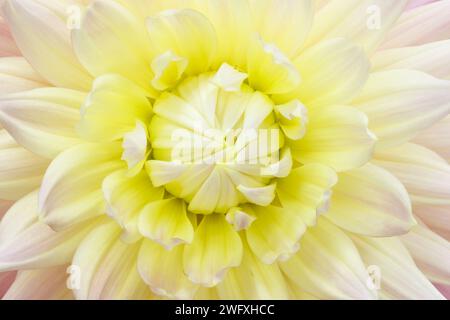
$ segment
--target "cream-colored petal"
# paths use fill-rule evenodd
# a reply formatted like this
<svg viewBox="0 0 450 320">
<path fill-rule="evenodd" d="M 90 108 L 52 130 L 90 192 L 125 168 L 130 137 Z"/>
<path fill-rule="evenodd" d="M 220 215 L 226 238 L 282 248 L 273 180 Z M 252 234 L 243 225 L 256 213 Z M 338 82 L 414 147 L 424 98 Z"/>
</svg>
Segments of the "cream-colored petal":
<svg viewBox="0 0 450 320">
<path fill-rule="evenodd" d="M 35 155 L 18 145 L 10 135 L 4 130 L 0 130 L 0 199 L 13 200 L 18 200 L 23 196 L 34 190 L 39 186 L 49 162 L 48 160 Z"/>
<path fill-rule="evenodd" d="M 106 207 L 101 188 L 102 181 L 108 174 L 124 167 L 124 163 L 120 160 L 120 144 L 116 143 L 105 144 L 82 144 L 72 148 L 60 154 L 50 165 L 45 174 L 40 191 L 39 198 L 39 210 L 43 220 L 54 229 L 63 229 L 77 222 L 101 215 L 105 212 Z"/>
<path fill-rule="evenodd" d="M 51 7 L 50 2 L 45 3 L 32 0 L 8 0 L 3 2 L 2 8 L 4 13 L 4 16 L 10 27 L 20 51 L 38 73 L 51 83 L 57 86 L 70 88 L 87 90 L 91 82 L 91 78 L 79 63 L 72 50 L 70 39 L 70 30 L 67 28 L 66 17 L 59 16 L 57 12 Z"/>
<path fill-rule="evenodd" d="M 116 1 L 94 0 L 83 15 L 80 28 L 72 31 L 73 46 L 77 56 L 81 62 L 92 75 L 96 77 L 110 73 L 115 73 L 128 79 L 145 89 L 148 95 L 155 96 L 157 92 L 150 86 L 153 75 L 151 68 L 150 42 L 143 22 L 126 8 Z"/>
<path fill-rule="evenodd" d="M 37 192 L 32 192 L 14 204 L 9 210 L 1 222 L 0 227 L 0 271 L 11 270 L 41 268 L 60 265 L 69 262 L 75 250 L 80 242 L 89 231 L 102 220 L 92 220 L 79 224 L 60 232 L 56 232 L 38 219 L 37 202 Z"/>
<path fill-rule="evenodd" d="M 205 16 L 197 11 L 189 9 L 181 10 L 167 10 L 150 17 L 146 21 L 147 28 L 152 46 L 152 50 L 155 55 L 160 55 L 170 50 L 180 57 L 187 59 L 188 63 L 186 70 L 187 75 L 196 75 L 209 70 L 213 60 L 217 44 L 216 34 L 213 26 Z"/>
<path fill-rule="evenodd" d="M 415 300 L 442 299 L 442 296 L 425 276 L 417 267 L 407 250 L 399 238 L 373 238 L 352 236 L 352 239 L 356 246 L 366 266 L 374 266 L 373 270 L 378 270 L 380 274 L 372 274 L 376 277 L 381 277 L 377 279 L 370 283 L 375 284 L 380 279 L 380 297 L 384 299 L 402 299 Z"/>
<path fill-rule="evenodd" d="M 368 52 L 375 50 L 383 40 L 387 33 L 392 27 L 402 13 L 409 0 L 385 1 L 387 0 L 330 0 L 319 11 L 315 17 L 311 34 L 306 44 L 310 45 L 329 38 L 342 37 L 347 38 L 361 46 Z"/>
<path fill-rule="evenodd" d="M 315 163 L 321 163 L 329 166 L 338 171 L 345 171 L 350 169 L 359 167 L 369 161 L 372 156 L 376 138 L 368 129 L 368 120 L 366 115 L 355 108 L 344 106 L 333 106 L 310 111 L 308 129 L 304 138 L 291 143 L 291 150 L 294 159 L 304 164 Z"/>
<path fill-rule="evenodd" d="M 160 245 L 155 242 L 147 239 L 143 241 L 138 258 L 138 269 L 141 276 L 154 293 L 170 298 L 181 299 L 192 299 L 199 286 L 190 281 L 184 273 L 183 268 L 183 254 L 184 246 L 181 245 L 169 250 Z"/>
<path fill-rule="evenodd" d="M 376 293 L 369 289 L 366 285 L 369 276 L 358 252 L 355 246 L 349 237 L 336 226 L 322 218 L 316 227 L 308 229 L 301 241 L 301 247 L 297 254 L 287 261 L 280 264 L 283 271 L 288 277 L 292 281 L 299 286 L 306 292 L 321 299 L 372 299 L 376 297 Z"/>
<path fill-rule="evenodd" d="M 437 204 L 450 204 L 450 165 L 443 159 L 432 151 L 418 145 L 412 144 L 405 144 L 398 147 L 381 151 L 375 154 L 376 164 L 383 167 L 392 173 L 404 184 L 410 195 L 412 200 L 420 203 Z"/>
<path fill-rule="evenodd" d="M 19 271 L 16 279 L 8 291 L 3 298 L 5 300 L 66 300 L 73 299 L 73 293 L 67 288 L 68 279 L 71 275 L 67 272 L 68 268 L 67 264 L 62 266 L 40 269 L 36 269 Z"/>
<path fill-rule="evenodd" d="M 45 80 L 40 77 L 23 57 L 4 57 L 0 59 L 0 94 L 2 95 L 23 91 L 31 90 L 36 88 L 48 86 Z"/>
<path fill-rule="evenodd" d="M 17 47 L 13 38 L 11 34 L 11 31 L 9 27 L 5 21 L 3 17 L 0 16 L 0 57 L 19 56 L 21 56 L 20 50 Z"/>
<path fill-rule="evenodd" d="M 450 141 L 449 137 L 450 127 L 450 116 L 448 116 L 429 128 L 421 132 L 414 138 L 413 142 L 424 146 L 437 153 L 442 157 L 448 161 L 450 161 Z"/>
<path fill-rule="evenodd" d="M 450 205 L 438 205 L 440 206 L 426 204 L 414 203 L 413 206 L 413 211 L 416 216 L 422 221 L 431 229 L 442 237 L 450 241 Z"/>
<path fill-rule="evenodd" d="M 15 271 L 10 271 L 8 272 L 4 272 L 0 273 L 0 299 L 2 299 L 8 290 L 15 280 L 17 272 Z"/>
<path fill-rule="evenodd" d="M 413 46 L 383 50 L 376 53 L 372 58 L 372 66 L 374 71 L 397 69 L 412 69 L 424 72 L 439 78 L 450 79 L 450 40 L 444 40 L 425 44 L 420 46 Z"/>
<path fill-rule="evenodd" d="M 148 148 L 148 134 L 147 127 L 140 120 L 136 121 L 136 126 L 134 130 L 127 133 L 124 136 L 122 145 L 123 151 L 121 159 L 127 162 L 128 168 L 132 174 L 141 170 L 145 164 L 145 160 L 147 159 L 149 153 Z"/>
<path fill-rule="evenodd" d="M 289 176 L 277 182 L 277 196 L 283 206 L 295 212 L 300 215 L 304 223 L 311 227 L 316 224 L 316 220 L 320 213 L 320 208 L 327 207 L 331 188 L 337 183 L 337 176 L 335 172 L 328 167 L 318 164 L 309 164 L 292 170 Z"/>
<path fill-rule="evenodd" d="M 333 104 L 343 104 L 347 103 L 361 91 L 368 77 L 370 66 L 369 61 L 362 49 L 345 38 L 336 38 L 321 42 L 314 46 L 306 50 L 293 61 L 298 70 L 302 78 L 300 85 L 290 92 L 279 96 L 275 96 L 275 100 L 279 102 L 287 102 L 293 99 L 298 99 L 307 106 L 311 108 L 327 106 Z"/>
<path fill-rule="evenodd" d="M 407 233 L 416 224 L 412 214 L 410 199 L 406 190 L 397 178 L 384 169 L 371 164 L 368 164 L 363 167 L 339 174 L 338 182 L 333 189 L 330 208 L 326 216 L 330 220 L 339 227 L 358 234 L 377 237 L 386 237 L 399 235 Z"/>
<path fill-rule="evenodd" d="M 369 118 L 369 127 L 378 137 L 377 149 L 395 146 L 406 142 L 418 134 L 422 130 L 426 129 L 449 114 L 450 106 L 450 82 L 437 79 L 420 71 L 406 70 L 391 70 L 372 73 L 363 91 L 351 104 L 367 114 Z"/>
<path fill-rule="evenodd" d="M 138 273 L 137 262 L 140 244 L 129 245 L 124 243 L 120 240 L 120 234 L 121 230 L 115 222 L 111 221 L 96 228 L 90 232 L 80 244 L 75 254 L 71 265 L 79 268 L 81 275 L 79 288 L 74 288 L 74 294 L 77 299 L 86 300 L 125 300 L 129 299 L 136 300 L 150 299 L 152 296 L 148 288 Z"/>
<path fill-rule="evenodd" d="M 170 250 L 176 246 L 185 243 L 191 243 L 194 236 L 194 229 L 186 211 L 186 205 L 184 201 L 179 199 L 173 198 L 175 199 L 170 199 L 152 202 L 147 205 L 141 210 L 138 222 L 139 231 L 143 236 L 152 240 L 165 247 L 166 250 Z"/>
<path fill-rule="evenodd" d="M 240 91 L 243 83 L 249 76 L 245 73 L 240 72 L 233 67 L 226 63 L 223 63 L 211 81 L 222 89 L 227 92 L 236 92 Z"/>
<path fill-rule="evenodd" d="M 303 138 L 306 132 L 308 120 L 308 112 L 306 107 L 298 100 L 294 100 L 280 105 L 276 105 L 274 109 L 280 126 L 284 133 L 289 139 L 296 140 Z"/>
<path fill-rule="evenodd" d="M 274 200 L 275 196 L 276 184 L 272 184 L 267 186 L 261 187 L 247 187 L 243 185 L 239 185 L 237 188 L 244 196 L 249 202 L 256 204 L 260 206 L 266 206 L 270 204 Z"/>
<path fill-rule="evenodd" d="M 299 241 L 305 231 L 305 225 L 301 218 L 300 214 L 290 209 L 272 206 L 262 207 L 253 206 L 246 209 L 252 211 L 256 219 L 246 231 L 246 235 L 249 246 L 256 256 L 265 264 L 271 264 L 277 261 L 281 261 L 286 260 L 299 249 Z"/>
<path fill-rule="evenodd" d="M 449 285 L 450 283 L 450 242 L 442 238 L 438 235 L 427 228 L 426 226 L 419 224 L 413 228 L 411 232 L 401 237 L 401 239 L 419 268 L 431 281 Z"/>
<path fill-rule="evenodd" d="M 242 244 L 238 234 L 225 219 L 224 215 L 220 214 L 205 215 L 196 230 L 192 243 L 185 246 L 183 260 L 184 271 L 189 279 L 193 282 L 208 287 L 216 286 L 225 276 L 229 268 L 239 266 L 242 258 Z"/>
<path fill-rule="evenodd" d="M 46 158 L 52 159 L 63 150 L 80 143 L 80 141 L 75 131 L 75 126 L 79 119 L 79 109 L 85 96 L 83 92 L 60 88 L 41 88 L 33 90 L 6 95 L 0 101 L 0 123 L 19 144 L 36 154 Z"/>
<path fill-rule="evenodd" d="M 164 188 L 156 188 L 152 185 L 150 180 L 146 173 L 142 171 L 136 175 L 131 177 L 127 175 L 127 170 L 119 170 L 109 175 L 103 180 L 102 185 L 103 194 L 107 204 L 107 210 L 108 215 L 115 219 L 123 229 L 122 240 L 129 242 L 134 242 L 141 238 L 138 227 L 139 216 L 143 207 L 149 203 L 163 198 L 164 192 Z"/>
<path fill-rule="evenodd" d="M 439 1 L 410 10 L 406 12 L 401 16 L 385 38 L 382 47 L 383 49 L 388 48 L 397 48 L 424 44 L 436 41 L 449 39 L 450 35 L 450 22 L 448 18 L 448 13 L 450 9 L 450 2 L 446 0 L 444 1 Z"/>
<path fill-rule="evenodd" d="M 292 0 L 294 1 L 284 0 L 280 1 L 274 0 L 249 0 L 255 31 L 259 32 L 265 41 L 276 44 L 281 50 L 291 57 L 295 56 L 299 51 L 303 44 L 310 30 L 314 15 L 313 9 L 313 4 L 311 0 Z"/>
<path fill-rule="evenodd" d="M 147 123 L 150 121 L 151 113 L 151 105 L 145 94 L 145 91 L 129 80 L 118 75 L 111 74 L 98 77 L 94 82 L 92 90 L 85 100 L 81 110 L 81 120 L 76 129 L 82 138 L 94 141 L 98 141 L 113 140 L 122 138 L 124 134 L 133 130 L 136 126 L 137 120 Z"/>
<path fill-rule="evenodd" d="M 168 50 L 153 59 L 151 66 L 153 71 L 155 75 L 151 82 L 153 87 L 158 90 L 163 91 L 172 87 L 175 86 L 182 77 L 190 61 L 187 58 L 181 57 L 175 54 L 170 50 Z"/>
</svg>

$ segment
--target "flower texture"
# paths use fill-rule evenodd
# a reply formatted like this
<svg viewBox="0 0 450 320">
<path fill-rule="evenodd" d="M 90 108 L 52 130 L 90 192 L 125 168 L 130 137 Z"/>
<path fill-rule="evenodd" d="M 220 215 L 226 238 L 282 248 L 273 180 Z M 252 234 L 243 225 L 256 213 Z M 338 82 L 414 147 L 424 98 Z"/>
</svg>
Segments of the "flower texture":
<svg viewBox="0 0 450 320">
<path fill-rule="evenodd" d="M 2 219 L 0 226 L 0 294 L 9 299 L 444 299 L 450 284 L 450 142 L 450 1 L 354 0 L 3 0 L 0 27 L 0 191 Z"/>
</svg>

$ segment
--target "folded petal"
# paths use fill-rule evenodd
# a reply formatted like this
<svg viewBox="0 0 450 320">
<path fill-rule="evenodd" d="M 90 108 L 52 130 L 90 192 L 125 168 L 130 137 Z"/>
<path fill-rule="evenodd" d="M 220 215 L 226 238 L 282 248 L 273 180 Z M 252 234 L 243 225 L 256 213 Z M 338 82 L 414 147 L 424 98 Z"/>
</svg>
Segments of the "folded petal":
<svg viewBox="0 0 450 320">
<path fill-rule="evenodd" d="M 23 57 L 4 57 L 0 59 L 0 93 L 2 96 L 6 94 L 29 90 L 41 87 L 49 86 L 48 85 L 45 80 L 40 77 Z"/>
<path fill-rule="evenodd" d="M 325 216 L 338 226 L 354 233 L 377 237 L 386 237 L 399 235 L 407 233 L 415 224 L 412 213 L 410 200 L 407 191 L 397 178 L 384 169 L 371 164 L 367 164 L 363 167 L 339 174 L 339 181 L 333 189 L 330 208 Z"/>
<path fill-rule="evenodd" d="M 422 130 L 426 129 L 449 114 L 450 106 L 450 82 L 437 79 L 422 72 L 410 70 L 391 70 L 372 73 L 362 93 L 351 103 L 369 116 L 369 127 L 379 139 L 377 149 L 395 146 L 406 142 L 415 136 Z"/>
<path fill-rule="evenodd" d="M 361 46 L 367 51 L 370 52 L 376 49 L 404 10 L 409 0 L 385 1 L 387 0 L 330 0 L 320 9 L 315 18 L 308 44 L 314 44 L 324 39 L 338 37 L 346 37 Z"/>
<path fill-rule="evenodd" d="M 383 42 L 382 48 L 397 48 L 424 44 L 435 41 L 446 40 L 450 38 L 450 21 L 448 18 L 448 13 L 450 9 L 450 2 L 445 0 L 443 1 L 439 1 L 418 7 L 412 10 L 406 11 L 398 20 L 389 32 Z"/>
<path fill-rule="evenodd" d="M 0 130 L 0 199 L 13 200 L 18 200 L 23 196 L 34 190 L 39 186 L 49 162 L 48 160 L 35 155 L 17 144 L 11 136 L 4 130 Z"/>
<path fill-rule="evenodd" d="M 146 90 L 148 95 L 155 96 L 155 91 L 151 87 L 152 72 L 150 66 L 150 42 L 146 33 L 144 23 L 122 5 L 115 1 L 95 0 L 90 5 L 82 18 L 80 28 L 72 31 L 73 46 L 77 56 L 81 62 L 92 75 L 96 77 L 110 73 L 116 73 L 134 82 Z"/>
<path fill-rule="evenodd" d="M 68 268 L 66 264 L 62 266 L 52 267 L 43 269 L 23 270 L 18 272 L 16 279 L 3 298 L 5 300 L 66 300 L 73 299 L 73 295 L 67 286 L 68 279 L 71 275 L 67 272 Z"/>
<path fill-rule="evenodd" d="M 302 140 L 291 142 L 291 150 L 294 159 L 304 164 L 315 163 L 321 163 L 329 166 L 338 171 L 343 171 L 358 167 L 368 162 L 371 158 L 376 139 L 368 129 L 368 120 L 366 115 L 354 108 L 346 106 L 333 106 L 310 111 L 310 120 L 306 134 Z"/>
<path fill-rule="evenodd" d="M 256 219 L 246 231 L 246 235 L 249 246 L 255 255 L 265 264 L 271 264 L 277 261 L 285 261 L 299 249 L 299 241 L 305 231 L 306 227 L 299 213 L 289 208 L 282 208 L 274 206 L 261 207 L 253 206 L 243 210 L 249 210 Z"/>
<path fill-rule="evenodd" d="M 229 268 L 239 266 L 242 258 L 242 244 L 239 235 L 225 219 L 224 215 L 220 214 L 213 214 L 209 215 L 205 215 L 196 230 L 192 243 L 185 246 L 183 260 L 184 272 L 192 282 L 208 287 L 214 286 L 218 283 L 223 280 Z"/>
<path fill-rule="evenodd" d="M 315 225 L 317 218 L 323 209 L 327 210 L 332 187 L 337 183 L 337 176 L 335 172 L 328 167 L 318 164 L 309 164 L 292 170 L 288 177 L 278 180 L 277 185 L 277 195 L 283 207 L 297 212 L 301 217 L 304 223 L 310 226 Z"/>
<path fill-rule="evenodd" d="M 0 101 L 0 122 L 3 126 L 19 144 L 36 154 L 46 158 L 53 158 L 62 151 L 76 144 L 81 143 L 75 131 L 75 126 L 79 119 L 79 109 L 85 96 L 83 92 L 60 88 L 40 88 L 32 90 L 8 95 L 3 97 Z"/>
<path fill-rule="evenodd" d="M 137 260 L 140 244 L 129 245 L 124 243 L 120 240 L 121 229 L 115 222 L 111 221 L 96 228 L 90 232 L 80 244 L 75 254 L 72 262 L 72 266 L 76 266 L 82 272 L 79 287 L 73 290 L 76 298 L 82 300 L 140 300 L 151 298 L 151 294 L 138 272 L 137 267 Z"/>
<path fill-rule="evenodd" d="M 423 225 L 419 224 L 412 229 L 409 233 L 401 237 L 401 239 L 419 268 L 427 277 L 429 279 L 434 282 L 450 285 L 450 242 L 444 239 Z"/>
<path fill-rule="evenodd" d="M 309 228 L 301 240 L 301 247 L 297 254 L 287 261 L 280 264 L 283 271 L 287 277 L 306 292 L 321 299 L 372 299 L 376 297 L 375 293 L 366 286 L 366 282 L 369 276 L 358 252 L 356 248 L 349 237 L 337 227 L 323 219 L 321 219 L 315 228 Z"/>
<path fill-rule="evenodd" d="M 147 98 L 144 90 L 129 80 L 118 75 L 112 74 L 97 77 L 93 84 L 93 88 L 87 97 L 81 109 L 81 120 L 76 129 L 82 138 L 94 141 L 100 141 L 115 140 L 123 137 L 125 133 L 132 131 L 136 126 L 137 120 L 147 123 L 150 121 L 151 113 L 151 105 Z"/>
<path fill-rule="evenodd" d="M 384 299 L 428 300 L 441 299 L 443 298 L 439 292 L 417 267 L 407 250 L 399 238 L 373 238 L 352 236 L 352 239 L 356 245 L 364 262 L 368 266 L 373 266 L 379 273 L 372 276 L 380 278 L 372 278 L 372 285 L 380 280 L 380 297 Z"/>
<path fill-rule="evenodd" d="M 6 0 L 3 5 L 4 16 L 13 34 L 20 51 L 38 73 L 51 83 L 57 86 L 78 89 L 88 89 L 91 81 L 90 77 L 79 63 L 72 50 L 70 39 L 70 30 L 67 28 L 66 17 L 60 15 L 52 8 L 50 2 L 47 5 L 42 2 L 33 0 Z"/>
<path fill-rule="evenodd" d="M 60 232 L 56 232 L 38 219 L 37 204 L 37 192 L 32 192 L 14 204 L 7 213 L 1 222 L 0 227 L 0 271 L 11 270 L 41 268 L 60 265 L 69 262 L 75 250 L 85 235 L 96 225 L 102 220 L 92 220 L 85 223 L 79 224 Z"/>
<path fill-rule="evenodd" d="M 432 151 L 418 145 L 412 144 L 405 144 L 399 147 L 384 150 L 375 154 L 376 164 L 383 167 L 392 173 L 404 184 L 410 195 L 412 200 L 416 202 L 430 204 L 450 204 L 450 165 L 443 159 Z"/>
<path fill-rule="evenodd" d="M 192 299 L 199 286 L 190 281 L 184 273 L 183 268 L 183 253 L 184 245 L 177 246 L 169 250 L 153 241 L 147 239 L 143 241 L 138 258 L 138 266 L 139 272 L 142 278 L 148 285 L 154 293 L 173 299 Z"/>
<path fill-rule="evenodd" d="M 450 116 L 448 116 L 428 129 L 421 132 L 414 138 L 413 142 L 424 146 L 432 150 L 448 161 L 450 161 L 450 141 L 449 137 L 450 127 Z"/>
<path fill-rule="evenodd" d="M 54 229 L 63 229 L 77 222 L 92 218 L 104 214 L 106 208 L 101 186 L 104 178 L 109 174 L 124 167 L 124 163 L 120 160 L 120 144 L 116 143 L 108 144 L 82 144 L 72 148 L 60 154 L 50 165 L 45 174 L 40 191 L 39 198 L 39 210 L 43 220 Z"/>
</svg>

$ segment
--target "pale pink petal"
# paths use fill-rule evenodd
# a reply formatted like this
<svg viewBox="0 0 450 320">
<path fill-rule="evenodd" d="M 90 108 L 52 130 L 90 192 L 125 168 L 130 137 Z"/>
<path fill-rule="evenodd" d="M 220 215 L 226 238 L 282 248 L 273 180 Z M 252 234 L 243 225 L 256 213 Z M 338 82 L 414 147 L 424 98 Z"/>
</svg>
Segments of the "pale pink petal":
<svg viewBox="0 0 450 320">
<path fill-rule="evenodd" d="M 16 271 L 9 271 L 11 272 L 6 272 L 0 273 L 0 299 L 2 299 L 6 292 L 7 292 L 11 285 L 14 281 L 16 277 Z"/>
<path fill-rule="evenodd" d="M 413 206 L 413 210 L 414 214 L 430 228 L 444 238 L 450 241 L 450 205 L 442 206 L 436 206 L 424 204 L 419 204 L 415 203 Z"/>
<path fill-rule="evenodd" d="M 447 300 L 450 300 L 450 285 L 434 284 L 434 285 L 441 293 Z"/>
<path fill-rule="evenodd" d="M 22 57 L 2 57 L 0 60 L 0 95 L 9 94 L 33 89 L 41 87 L 46 87 L 50 85 L 35 72 L 28 62 Z"/>
<path fill-rule="evenodd" d="M 20 56 L 21 54 L 14 41 L 10 32 L 10 30 L 3 18 L 0 15 L 0 57 L 13 56 Z"/>
<path fill-rule="evenodd" d="M 406 9 L 406 10 L 410 10 L 423 5 L 437 1 L 439 0 L 410 0 Z"/>
<path fill-rule="evenodd" d="M 2 218 L 13 204 L 15 202 L 11 201 L 5 200 L 0 200 L 0 222 Z"/>
<path fill-rule="evenodd" d="M 414 142 L 422 145 L 434 151 L 448 161 L 450 161 L 450 116 L 448 116 L 428 129 L 420 133 L 413 141 Z"/>
</svg>

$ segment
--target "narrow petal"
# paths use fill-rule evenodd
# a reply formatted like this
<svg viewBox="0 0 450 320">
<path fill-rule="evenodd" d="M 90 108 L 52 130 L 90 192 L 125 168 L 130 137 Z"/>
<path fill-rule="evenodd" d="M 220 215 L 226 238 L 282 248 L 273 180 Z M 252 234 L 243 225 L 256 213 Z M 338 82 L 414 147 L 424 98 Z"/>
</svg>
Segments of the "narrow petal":
<svg viewBox="0 0 450 320">
<path fill-rule="evenodd" d="M 368 129 L 368 121 L 367 116 L 355 108 L 344 106 L 332 106 L 334 107 L 321 108 L 314 111 L 310 112 L 310 121 L 308 125 L 308 129 L 304 138 L 297 141 L 292 142 L 291 147 L 292 154 L 295 160 L 305 164 L 314 163 L 321 163 L 329 166 L 338 171 L 343 171 L 359 167 L 369 161 L 372 155 L 376 139 Z"/>
<path fill-rule="evenodd" d="M 357 250 L 350 238 L 343 233 L 340 229 L 324 219 L 318 222 L 317 227 L 308 229 L 301 241 L 301 249 L 288 261 L 281 263 L 281 268 L 288 278 L 303 289 L 304 291 L 321 299 L 371 299 L 375 298 L 375 293 L 370 290 L 366 285 L 368 274 Z"/>
<path fill-rule="evenodd" d="M 39 198 L 39 210 L 41 215 L 45 222 L 55 229 L 63 229 L 74 223 L 88 219 L 105 213 L 105 201 L 102 194 L 101 185 L 103 180 L 108 174 L 124 167 L 123 161 L 118 160 L 120 157 L 120 145 L 117 143 L 109 144 L 82 144 L 72 148 L 60 154 L 50 165 L 44 177 L 40 191 Z"/>
<path fill-rule="evenodd" d="M 168 250 L 155 242 L 147 239 L 143 241 L 138 258 L 138 268 L 141 276 L 154 293 L 170 298 L 181 299 L 192 299 L 198 287 L 198 286 L 190 281 L 184 273 L 183 268 L 183 254 L 184 246 L 178 246 L 170 250 Z"/>
<path fill-rule="evenodd" d="M 335 172 L 328 167 L 318 164 L 309 164 L 292 170 L 289 176 L 277 182 L 277 195 L 283 207 L 298 212 L 305 224 L 312 226 L 316 224 L 316 221 L 323 208 L 326 211 L 331 192 L 331 188 L 337 183 L 337 176 Z"/>
<path fill-rule="evenodd" d="M 49 6 L 34 0 L 6 0 L 2 7 L 6 21 L 10 27 L 20 51 L 38 73 L 51 83 L 58 86 L 82 90 L 88 89 L 91 81 L 90 77 L 79 63 L 72 50 L 70 42 L 70 31 L 67 25 L 65 17 L 60 16 Z"/>
<path fill-rule="evenodd" d="M 10 29 L 6 23 L 3 17 L 0 16 L 0 57 L 19 56 L 21 56 L 20 50 L 18 49 L 12 36 L 11 33 Z"/>
<path fill-rule="evenodd" d="M 421 132 L 414 138 L 413 142 L 422 145 L 435 152 L 448 161 L 450 161 L 450 141 L 449 137 L 450 127 L 450 116 L 448 116 L 428 129 Z"/>
<path fill-rule="evenodd" d="M 2 96 L 6 94 L 29 90 L 41 87 L 49 86 L 48 85 L 45 80 L 40 77 L 23 57 L 4 57 L 0 59 L 0 93 Z"/>
<path fill-rule="evenodd" d="M 34 190 L 39 186 L 46 169 L 50 161 L 37 156 L 18 145 L 10 135 L 4 130 L 0 130 L 0 199 L 17 200 Z"/>
<path fill-rule="evenodd" d="M 407 192 L 403 185 L 391 174 L 387 171 L 372 164 L 368 164 L 363 167 L 339 174 L 339 179 L 337 184 L 333 189 L 330 208 L 325 216 L 338 226 L 354 233 L 377 237 L 386 237 L 400 235 L 406 233 L 416 224 L 412 214 L 410 199 Z"/>
<path fill-rule="evenodd" d="M 73 295 L 67 286 L 68 279 L 71 275 L 67 272 L 68 268 L 67 265 L 41 269 L 27 270 L 19 271 L 16 279 L 4 297 L 3 300 L 66 300 L 73 299 Z"/>
<path fill-rule="evenodd" d="M 450 204 L 450 165 L 442 158 L 430 150 L 418 145 L 412 144 L 405 144 L 401 146 L 375 153 L 376 164 L 385 168 L 395 175 L 405 186 L 409 193 L 413 201 L 421 203 L 436 204 Z"/>
<path fill-rule="evenodd" d="M 416 216 L 422 221 L 431 229 L 442 237 L 449 241 L 450 241 L 450 205 L 440 206 L 425 204 L 415 203 L 413 207 L 413 211 Z"/>
<path fill-rule="evenodd" d="M 195 232 L 194 238 L 191 244 L 185 246 L 183 259 L 184 271 L 190 280 L 195 283 L 208 287 L 214 286 L 224 278 L 229 268 L 239 266 L 242 258 L 242 244 L 238 234 L 234 230 L 222 214 L 213 214 L 204 216 Z"/>
<path fill-rule="evenodd" d="M 115 222 L 109 222 L 92 230 L 78 247 L 73 259 L 72 265 L 78 267 L 82 272 L 82 276 L 80 280 L 79 287 L 74 289 L 75 298 L 83 300 L 132 300 L 149 299 L 152 295 L 137 271 L 137 258 L 140 244 L 130 245 L 123 243 L 120 239 L 120 234 L 121 230 Z"/>
<path fill-rule="evenodd" d="M 372 73 L 367 84 L 360 96 L 351 103 L 369 116 L 369 127 L 379 139 L 377 149 L 395 146 L 406 142 L 415 136 L 422 130 L 426 129 L 449 114 L 450 106 L 450 82 L 437 79 L 422 72 L 410 70 L 392 70 Z"/>
<path fill-rule="evenodd" d="M 3 126 L 19 144 L 36 154 L 46 158 L 52 159 L 63 150 L 80 143 L 78 136 L 75 131 L 75 126 L 79 119 L 79 109 L 85 96 L 82 92 L 59 88 L 40 88 L 34 90 L 11 94 L 3 97 L 0 101 L 0 122 Z"/>
<path fill-rule="evenodd" d="M 374 285 L 380 279 L 380 297 L 384 299 L 428 300 L 441 299 L 443 298 L 439 292 L 418 268 L 400 239 L 396 238 L 372 238 L 351 236 L 358 249 L 364 262 L 368 266 L 374 266 L 380 273 L 373 276 L 379 276 L 379 279 L 372 279 Z"/>
</svg>

